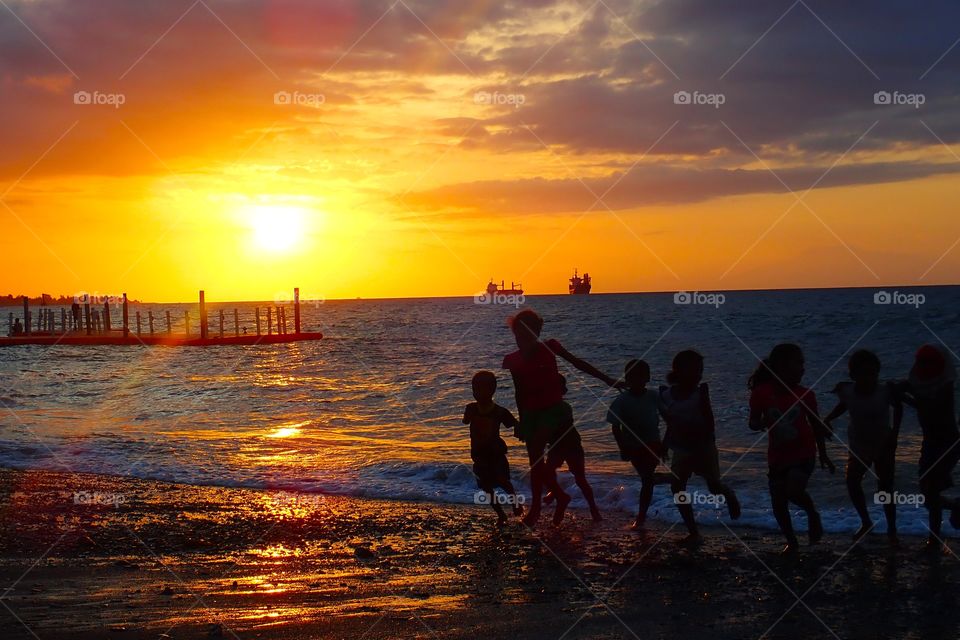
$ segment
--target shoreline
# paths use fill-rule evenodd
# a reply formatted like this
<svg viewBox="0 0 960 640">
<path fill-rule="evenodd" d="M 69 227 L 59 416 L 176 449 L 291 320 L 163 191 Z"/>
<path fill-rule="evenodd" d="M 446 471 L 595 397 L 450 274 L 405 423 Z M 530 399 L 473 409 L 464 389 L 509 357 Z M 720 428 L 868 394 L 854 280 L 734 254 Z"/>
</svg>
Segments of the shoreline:
<svg viewBox="0 0 960 640">
<path fill-rule="evenodd" d="M 675 544 L 684 532 L 654 522 L 645 533 L 630 532 L 628 515 L 616 513 L 597 525 L 577 509 L 559 529 L 543 524 L 534 534 L 515 523 L 497 531 L 492 510 L 482 507 L 302 494 L 283 491 L 184 485 L 99 475 L 1 469 L 0 569 L 5 637 L 58 639 L 192 637 L 288 638 L 436 636 L 506 638 L 524 633 L 533 637 L 632 637 L 672 637 L 707 630 L 718 638 L 758 637 L 773 625 L 770 637 L 799 638 L 832 630 L 840 637 L 903 637 L 908 629 L 924 631 L 924 637 L 950 637 L 960 614 L 947 604 L 960 575 L 957 557 L 920 551 L 922 539 L 903 536 L 900 549 L 890 549 L 880 534 L 851 549 L 848 536 L 830 536 L 791 559 L 778 556 L 783 541 L 773 532 L 720 526 L 705 528 L 706 545 L 691 551 Z M 879 603 L 896 617 L 866 615 L 855 630 L 848 627 L 849 611 L 873 611 Z"/>
</svg>

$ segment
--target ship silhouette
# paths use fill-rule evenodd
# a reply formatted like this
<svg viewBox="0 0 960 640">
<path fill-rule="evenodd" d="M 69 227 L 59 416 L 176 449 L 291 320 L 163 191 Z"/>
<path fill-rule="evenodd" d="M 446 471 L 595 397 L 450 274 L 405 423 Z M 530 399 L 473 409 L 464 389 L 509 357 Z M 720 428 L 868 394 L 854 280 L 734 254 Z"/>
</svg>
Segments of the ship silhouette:
<svg viewBox="0 0 960 640">
<path fill-rule="evenodd" d="M 586 295 L 590 293 L 592 286 L 591 278 L 589 274 L 585 272 L 582 277 L 579 276 L 576 269 L 575 269 L 573 277 L 570 278 L 569 283 L 569 293 L 573 295 Z"/>
</svg>

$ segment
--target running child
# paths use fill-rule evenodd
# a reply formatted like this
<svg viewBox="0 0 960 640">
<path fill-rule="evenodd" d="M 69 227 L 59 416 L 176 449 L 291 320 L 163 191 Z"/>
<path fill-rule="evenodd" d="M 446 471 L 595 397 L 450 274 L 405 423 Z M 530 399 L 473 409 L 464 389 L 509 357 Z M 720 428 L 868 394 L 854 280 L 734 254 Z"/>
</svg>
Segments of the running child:
<svg viewBox="0 0 960 640">
<path fill-rule="evenodd" d="M 494 492 L 495 487 L 500 487 L 512 497 L 514 515 L 521 516 L 523 511 L 520 501 L 510 480 L 510 474 L 507 456 L 507 445 L 500 436 L 500 426 L 513 427 L 519 423 L 509 410 L 496 404 L 493 400 L 497 385 L 497 379 L 491 371 L 479 371 L 472 378 L 472 390 L 475 401 L 466 406 L 462 423 L 469 425 L 471 442 L 471 458 L 474 463 L 473 471 L 477 479 L 478 488 L 486 493 L 489 501 L 498 516 L 498 527 L 507 522 L 507 517 Z"/>
<path fill-rule="evenodd" d="M 840 401 L 825 419 L 825 423 L 832 431 L 832 421 L 849 411 L 848 444 L 849 454 L 846 470 L 846 481 L 848 492 L 861 521 L 861 526 L 854 535 L 854 541 L 861 540 L 873 527 L 862 485 L 865 474 L 873 466 L 878 482 L 878 495 L 886 495 L 888 499 L 882 500 L 888 538 L 893 545 L 897 545 L 896 506 L 893 500 L 896 450 L 898 437 L 903 415 L 903 406 L 893 383 L 880 381 L 881 361 L 872 351 L 858 350 L 849 358 L 848 369 L 852 382 L 842 382 L 834 389 Z"/>
<path fill-rule="evenodd" d="M 794 553 L 799 547 L 788 508 L 791 501 L 807 513 L 810 543 L 815 544 L 822 539 L 823 531 L 821 518 L 811 497 L 807 491 L 807 485 L 816 465 L 818 451 L 821 467 L 834 473 L 835 469 L 826 452 L 825 439 L 830 436 L 830 431 L 820 418 L 814 391 L 800 385 L 805 371 L 805 360 L 802 350 L 796 344 L 778 344 L 749 378 L 748 386 L 751 390 L 749 426 L 752 430 L 768 432 L 768 478 L 773 513 L 788 542 L 783 553 Z"/>
<path fill-rule="evenodd" d="M 618 382 L 569 352 L 555 339 L 542 341 L 540 337 L 544 320 L 533 310 L 526 309 L 513 316 L 509 321 L 518 349 L 504 357 L 503 368 L 510 370 L 514 383 L 520 420 L 519 436 L 526 444 L 531 467 L 530 477 L 532 496 L 530 508 L 523 522 L 528 526 L 534 526 L 539 519 L 544 486 L 554 494 L 556 502 L 553 524 L 560 524 L 570 499 L 557 482 L 555 470 L 548 465 L 544 455 L 547 445 L 570 418 L 563 399 L 563 390 L 557 360 L 558 355 L 578 369 L 614 387 Z"/>
<path fill-rule="evenodd" d="M 612 432 L 619 449 L 621 459 L 631 463 L 641 478 L 641 486 L 637 518 L 631 528 L 638 530 L 643 528 L 656 484 L 671 482 L 669 474 L 657 474 L 656 469 L 663 453 L 659 430 L 659 397 L 657 392 L 646 388 L 650 380 L 650 366 L 643 360 L 633 359 L 626 363 L 624 377 L 627 387 L 610 405 L 606 419 L 611 424 Z"/>
<path fill-rule="evenodd" d="M 603 520 L 595 501 L 594 493 L 586 478 L 585 471 L 585 454 L 582 444 L 582 439 L 576 427 L 572 407 L 564 401 L 565 417 L 557 433 L 548 444 L 547 464 L 555 473 L 565 462 L 588 504 L 593 521 L 598 522 Z M 562 395 L 567 394 L 566 377 L 560 375 Z M 549 504 L 556 498 L 550 491 L 544 498 L 544 503 Z"/>
<path fill-rule="evenodd" d="M 705 479 L 710 493 L 723 496 L 731 518 L 737 520 L 742 510 L 735 492 L 722 482 L 715 436 L 715 421 L 707 383 L 703 383 L 704 361 L 702 355 L 692 350 L 683 350 L 675 356 L 667 380 L 670 386 L 661 387 L 659 397 L 660 410 L 667 425 L 663 445 L 673 454 L 671 486 L 677 506 L 689 534 L 682 543 L 694 546 L 702 542 L 689 495 L 686 491 L 687 483 L 694 473 Z"/>
<path fill-rule="evenodd" d="M 956 377 L 956 369 L 949 354 L 938 346 L 925 345 L 919 349 L 904 388 L 903 402 L 916 409 L 923 436 L 919 464 L 919 485 L 924 498 L 924 505 L 928 511 L 929 525 L 928 548 L 941 549 L 942 510 L 946 508 L 951 510 L 950 523 L 955 528 L 960 528 L 960 500 L 947 498 L 940 494 L 953 485 L 952 472 L 960 457 L 960 437 L 955 409 L 954 389 Z"/>
</svg>

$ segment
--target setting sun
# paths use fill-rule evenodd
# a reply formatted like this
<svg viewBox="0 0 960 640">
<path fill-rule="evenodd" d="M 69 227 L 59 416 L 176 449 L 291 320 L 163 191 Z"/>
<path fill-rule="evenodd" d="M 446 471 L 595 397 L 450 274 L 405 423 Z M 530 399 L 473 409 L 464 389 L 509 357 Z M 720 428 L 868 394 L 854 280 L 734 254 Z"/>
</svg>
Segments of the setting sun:
<svg viewBox="0 0 960 640">
<path fill-rule="evenodd" d="M 305 210 L 300 207 L 284 205 L 252 205 L 244 211 L 251 227 L 253 245 L 260 250 L 278 253 L 287 252 L 300 248 L 303 242 L 307 216 Z"/>
</svg>

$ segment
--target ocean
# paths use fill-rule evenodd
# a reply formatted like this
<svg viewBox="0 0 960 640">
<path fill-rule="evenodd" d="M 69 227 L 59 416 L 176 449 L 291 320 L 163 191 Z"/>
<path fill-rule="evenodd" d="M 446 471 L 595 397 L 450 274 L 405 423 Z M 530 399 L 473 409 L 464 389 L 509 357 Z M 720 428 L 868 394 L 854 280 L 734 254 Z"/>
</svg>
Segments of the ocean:
<svg viewBox="0 0 960 640">
<path fill-rule="evenodd" d="M 481 303 L 465 298 L 330 301 L 303 306 L 303 330 L 324 331 L 323 341 L 273 345 L 210 347 L 136 347 L 24 346 L 0 348 L 0 466 L 99 473 L 200 485 L 235 486 L 456 503 L 473 503 L 476 489 L 470 465 L 468 432 L 461 419 L 474 371 L 487 368 L 499 374 L 498 402 L 516 411 L 509 375 L 499 369 L 503 356 L 516 348 L 506 323 L 518 299 Z M 872 348 L 882 357 L 884 378 L 905 378 L 916 349 L 928 341 L 960 350 L 960 287 L 771 291 L 679 296 L 659 293 L 576 296 L 528 296 L 522 303 L 545 316 L 544 337 L 557 338 L 572 352 L 615 376 L 629 358 L 643 357 L 651 364 L 654 386 L 662 383 L 675 352 L 696 347 L 705 357 L 705 375 L 714 402 L 722 471 L 743 502 L 742 525 L 775 529 L 766 489 L 765 438 L 747 429 L 747 376 L 777 341 L 798 342 L 808 358 L 805 384 L 814 387 L 823 415 L 834 405 L 833 387 L 846 377 L 846 359 L 855 348 Z M 640 484 L 629 464 L 620 460 L 604 412 L 617 393 L 562 363 L 587 456 L 587 470 L 602 510 L 628 517 L 635 509 Z M 852 532 L 860 524 L 846 496 L 843 474 L 846 450 L 838 441 L 829 445 L 838 473 L 816 470 L 810 486 L 829 532 Z M 898 450 L 897 491 L 907 497 L 915 494 L 920 437 L 914 414 L 908 409 Z M 926 534 L 924 509 L 907 502 L 899 511 L 901 533 Z M 667 487 L 657 487 L 649 517 L 670 523 L 679 519 Z M 505 433 L 514 480 L 528 492 L 523 445 Z M 253 303 L 209 305 L 212 327 L 219 308 L 227 308 L 227 332 L 232 332 L 232 309 L 240 309 L 241 324 L 253 333 Z M 195 305 L 130 305 L 132 310 L 180 318 L 189 309 L 195 332 L 198 315 Z M 698 519 L 707 525 L 727 516 L 724 508 L 706 503 L 696 505 Z M 565 469 L 560 482 L 571 487 L 575 507 L 585 504 Z M 703 480 L 692 479 L 690 492 L 705 492 Z M 846 440 L 846 420 L 838 420 L 838 439 Z M 882 529 L 881 507 L 871 504 L 878 526 Z M 865 485 L 869 497 L 876 488 L 869 475 Z"/>
</svg>

